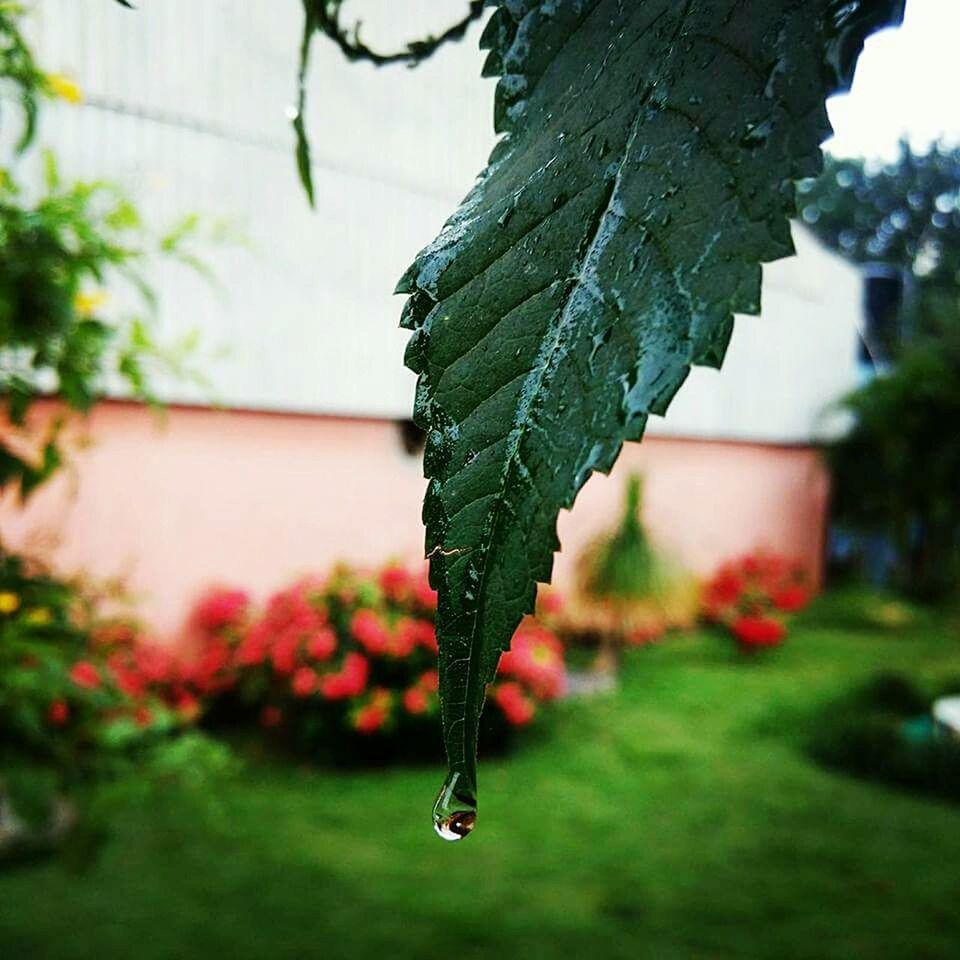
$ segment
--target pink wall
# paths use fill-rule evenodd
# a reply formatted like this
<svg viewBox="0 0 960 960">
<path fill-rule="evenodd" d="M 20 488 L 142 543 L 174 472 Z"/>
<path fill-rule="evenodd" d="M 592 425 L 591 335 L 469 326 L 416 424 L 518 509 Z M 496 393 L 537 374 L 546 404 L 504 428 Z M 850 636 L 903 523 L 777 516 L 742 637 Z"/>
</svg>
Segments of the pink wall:
<svg viewBox="0 0 960 960">
<path fill-rule="evenodd" d="M 322 570 L 339 558 L 372 565 L 392 556 L 414 559 L 422 554 L 420 502 L 424 486 L 419 459 L 404 452 L 396 425 L 391 422 L 187 408 L 171 408 L 162 417 L 133 404 L 103 403 L 91 414 L 69 470 L 38 492 L 22 512 L 9 494 L 0 503 L 0 535 L 6 546 L 42 555 L 63 571 L 125 577 L 146 620 L 160 633 L 174 631 L 193 596 L 210 582 L 236 582 L 260 596 L 298 573 Z M 798 557 L 819 577 L 828 483 L 814 451 L 804 448 L 654 438 L 627 447 L 610 477 L 595 476 L 583 491 L 573 512 L 561 516 L 560 537 L 565 549 L 557 558 L 556 581 L 562 585 L 580 548 L 618 515 L 624 477 L 633 469 L 645 474 L 645 519 L 653 539 L 702 574 L 733 554 L 762 545 Z"/>
</svg>

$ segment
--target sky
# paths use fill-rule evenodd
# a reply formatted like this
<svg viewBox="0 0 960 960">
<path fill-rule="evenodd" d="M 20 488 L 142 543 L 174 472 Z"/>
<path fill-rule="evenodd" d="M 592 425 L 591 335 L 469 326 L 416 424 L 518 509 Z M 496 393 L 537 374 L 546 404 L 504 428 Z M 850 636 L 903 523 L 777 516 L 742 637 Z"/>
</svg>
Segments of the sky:
<svg viewBox="0 0 960 960">
<path fill-rule="evenodd" d="M 825 147 L 837 156 L 854 155 L 884 158 L 894 158 L 899 138 L 906 132 L 915 146 L 922 147 L 942 134 L 954 143 L 960 143 L 960 0 L 907 0 L 903 27 L 876 34 L 867 41 L 851 93 L 831 100 L 827 106 L 836 135 Z"/>
</svg>

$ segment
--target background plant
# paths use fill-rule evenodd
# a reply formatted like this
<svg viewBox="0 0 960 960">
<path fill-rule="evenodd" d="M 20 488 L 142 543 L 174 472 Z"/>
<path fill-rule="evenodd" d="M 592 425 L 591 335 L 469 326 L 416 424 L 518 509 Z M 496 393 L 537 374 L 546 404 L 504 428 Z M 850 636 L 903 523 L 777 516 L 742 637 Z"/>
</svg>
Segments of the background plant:
<svg viewBox="0 0 960 960">
<path fill-rule="evenodd" d="M 696 621 L 699 610 L 699 590 L 697 582 L 652 545 L 642 522 L 642 479 L 635 473 L 627 479 L 622 517 L 618 526 L 591 543 L 578 560 L 577 589 L 574 598 L 564 606 L 560 619 L 564 632 L 600 644 L 597 666 L 611 668 L 623 644 L 637 644 L 657 639 L 670 627 L 691 627 Z"/>
<path fill-rule="evenodd" d="M 19 28 L 25 11 L 19 4 L 0 4 L 0 101 L 6 133 L 9 108 L 20 109 L 23 127 L 17 142 L 0 161 L 0 405 L 7 423 L 0 444 L 0 488 L 15 484 L 26 497 L 62 464 L 61 418 L 40 425 L 27 419 L 30 409 L 40 397 L 55 395 L 67 411 L 84 413 L 109 390 L 156 404 L 153 382 L 158 374 L 187 376 L 185 361 L 197 342 L 195 332 L 165 345 L 153 335 L 158 315 L 157 295 L 146 278 L 154 257 L 170 258 L 204 272 L 203 262 L 191 248 L 201 225 L 196 216 L 188 216 L 161 236 L 148 229 L 131 199 L 119 187 L 106 181 L 64 182 L 52 153 L 22 155 L 32 146 L 42 99 L 55 96 L 77 103 L 83 94 L 67 77 L 44 73 L 36 64 Z"/>
<path fill-rule="evenodd" d="M 131 643 L 123 633 L 108 645 L 107 665 L 119 686 L 135 698 L 158 699 L 185 720 L 201 722 L 215 730 L 232 731 L 256 724 L 276 743 L 311 759 L 337 762 L 384 763 L 437 757 L 440 747 L 435 725 L 439 708 L 435 627 L 436 597 L 422 572 L 391 563 L 373 575 L 342 565 L 325 577 L 304 578 L 273 594 L 262 610 L 256 610 L 243 590 L 216 588 L 201 597 L 191 615 L 186 641 L 177 649 L 142 641 Z M 541 706 L 562 694 L 565 683 L 563 648 L 555 634 L 543 624 L 532 620 L 520 628 L 513 651 L 502 662 L 498 679 L 487 689 L 491 704 L 484 739 L 487 749 L 503 749 L 513 740 L 513 732 L 532 723 Z"/>
<path fill-rule="evenodd" d="M 933 794 L 955 802 L 960 801 L 960 739 L 937 730 L 930 714 L 930 706 L 937 697 L 960 695 L 960 676 L 935 684 L 919 684 L 905 673 L 887 672 L 875 675 L 844 697 L 830 702 L 821 708 L 808 738 L 807 750 L 819 762 L 857 777 L 884 782 L 909 790 Z"/>
<path fill-rule="evenodd" d="M 939 142 L 920 152 L 904 140 L 896 160 L 882 165 L 859 158 L 827 158 L 821 177 L 799 184 L 800 212 L 805 222 L 825 243 L 846 259 L 858 264 L 880 263 L 900 271 L 909 285 L 899 332 L 885 348 L 896 356 L 913 338 L 956 336 L 960 323 L 960 148 Z"/>
<path fill-rule="evenodd" d="M 119 638 L 118 623 L 101 623 L 96 608 L 77 585 L 54 577 L 40 567 L 8 554 L 0 554 L 0 860 L 16 855 L 31 854 L 80 837 L 86 847 L 99 834 L 115 805 L 131 802 L 131 793 L 142 795 L 161 780 L 178 779 L 182 786 L 227 771 L 230 757 L 223 748 L 195 735 L 177 744 L 183 725 L 182 717 L 155 697 L 130 698 L 108 667 L 103 637 Z"/>
<path fill-rule="evenodd" d="M 960 415 L 960 337 L 955 333 L 938 341 L 927 339 L 905 351 L 893 372 L 877 378 L 845 398 L 840 406 L 853 416 L 850 433 L 826 447 L 826 457 L 834 479 L 833 511 L 835 518 L 854 530 L 883 535 L 896 547 L 896 585 L 915 596 L 928 599 L 943 598 L 956 591 L 960 577 L 960 438 L 953 426 Z"/>
<path fill-rule="evenodd" d="M 779 645 L 787 636 L 786 620 L 789 615 L 802 609 L 810 602 L 810 591 L 806 576 L 800 565 L 783 556 L 758 550 L 721 565 L 703 589 L 703 612 L 706 620 L 724 625 L 742 649 L 750 651 Z"/>
<path fill-rule="evenodd" d="M 960 577 L 960 521 L 956 493 L 960 479 L 960 450 L 953 424 L 960 400 L 960 148 L 937 143 L 919 152 L 903 141 L 897 159 L 884 165 L 855 158 L 829 159 L 820 178 L 799 184 L 801 211 L 804 219 L 823 241 L 855 264 L 880 263 L 901 273 L 907 287 L 898 314 L 878 351 L 894 362 L 881 376 L 845 398 L 839 406 L 851 415 L 850 434 L 826 446 L 826 455 L 834 480 L 833 515 L 846 530 L 881 538 L 893 546 L 893 581 L 897 587 L 921 599 L 939 599 L 954 593 Z"/>
</svg>

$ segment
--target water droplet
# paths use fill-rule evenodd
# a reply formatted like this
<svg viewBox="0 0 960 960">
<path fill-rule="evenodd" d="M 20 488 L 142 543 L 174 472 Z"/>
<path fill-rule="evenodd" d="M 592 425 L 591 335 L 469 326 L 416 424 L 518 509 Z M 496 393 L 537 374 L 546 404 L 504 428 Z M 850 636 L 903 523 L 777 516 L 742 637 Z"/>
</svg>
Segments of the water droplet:
<svg viewBox="0 0 960 960">
<path fill-rule="evenodd" d="M 743 146 L 752 149 L 757 148 L 765 144 L 771 135 L 773 128 L 772 120 L 768 119 L 759 123 L 750 123 L 746 124 L 745 129 L 740 141 Z"/>
<path fill-rule="evenodd" d="M 830 15 L 834 27 L 838 29 L 843 28 L 857 13 L 860 7 L 860 0 L 849 0 L 849 2 L 842 2 L 836 3 Z"/>
<path fill-rule="evenodd" d="M 477 815 L 477 807 L 475 792 L 460 772 L 450 772 L 444 782 L 437 797 L 433 810 L 433 822 L 435 831 L 442 839 L 453 842 L 460 840 L 469 835 L 475 827 Z"/>
</svg>

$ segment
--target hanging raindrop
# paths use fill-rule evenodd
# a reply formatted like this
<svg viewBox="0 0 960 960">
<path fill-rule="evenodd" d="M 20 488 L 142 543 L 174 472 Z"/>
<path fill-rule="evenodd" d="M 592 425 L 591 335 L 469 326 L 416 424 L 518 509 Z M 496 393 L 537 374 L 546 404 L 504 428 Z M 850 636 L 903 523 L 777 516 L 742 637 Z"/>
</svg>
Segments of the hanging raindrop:
<svg viewBox="0 0 960 960">
<path fill-rule="evenodd" d="M 475 828 L 477 814 L 477 805 L 474 791 L 459 772 L 450 772 L 443 783 L 433 809 L 433 822 L 435 831 L 442 839 L 453 842 L 463 839 Z"/>
</svg>

